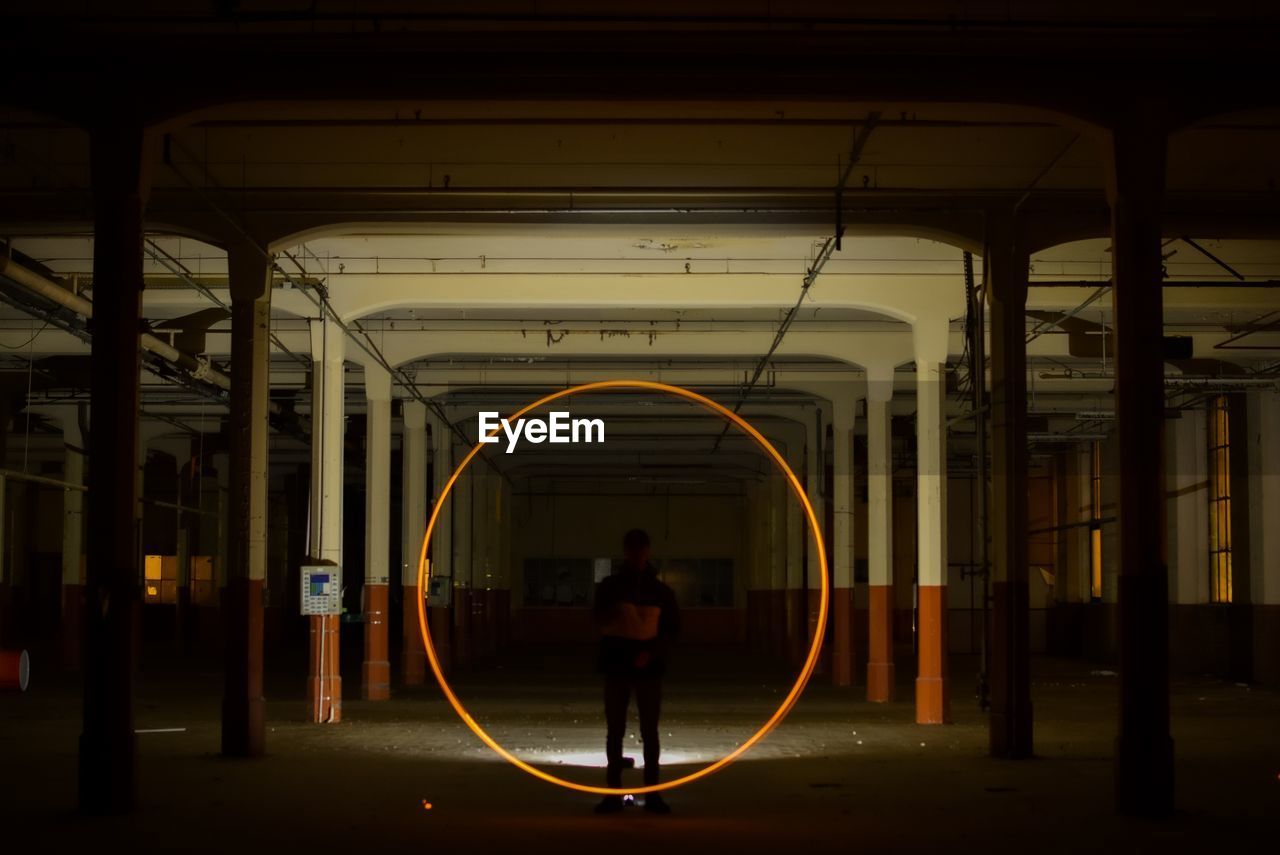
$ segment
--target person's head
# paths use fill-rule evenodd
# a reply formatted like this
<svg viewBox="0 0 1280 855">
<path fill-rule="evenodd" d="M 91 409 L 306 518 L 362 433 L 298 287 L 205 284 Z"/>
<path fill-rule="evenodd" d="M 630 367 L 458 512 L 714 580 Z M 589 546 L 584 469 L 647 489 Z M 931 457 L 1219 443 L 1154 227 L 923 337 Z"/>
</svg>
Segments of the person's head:
<svg viewBox="0 0 1280 855">
<path fill-rule="evenodd" d="M 639 568 L 645 566 L 648 562 L 651 551 L 650 538 L 644 530 L 636 528 L 629 531 L 623 537 L 623 550 L 625 559 L 628 565 Z"/>
</svg>

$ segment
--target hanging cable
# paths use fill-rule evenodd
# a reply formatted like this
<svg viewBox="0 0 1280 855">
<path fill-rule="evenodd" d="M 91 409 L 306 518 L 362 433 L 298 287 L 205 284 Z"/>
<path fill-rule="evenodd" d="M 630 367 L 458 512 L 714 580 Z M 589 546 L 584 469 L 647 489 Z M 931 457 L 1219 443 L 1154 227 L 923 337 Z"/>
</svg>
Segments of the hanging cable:
<svg viewBox="0 0 1280 855">
<path fill-rule="evenodd" d="M 880 112 L 871 112 L 854 139 L 847 164 L 840 175 L 835 190 L 835 233 L 824 241 L 814 261 L 806 271 L 797 300 L 784 317 L 769 348 L 757 363 L 751 376 L 740 392 L 732 410 L 736 414 L 740 411 L 767 367 L 770 360 L 781 344 L 800 309 L 811 287 L 834 252 L 840 248 L 844 231 L 843 214 L 843 193 L 854 166 L 860 160 L 864 148 L 880 117 Z M 730 427 L 727 422 L 718 435 L 712 449 L 713 453 L 718 450 Z"/>
</svg>

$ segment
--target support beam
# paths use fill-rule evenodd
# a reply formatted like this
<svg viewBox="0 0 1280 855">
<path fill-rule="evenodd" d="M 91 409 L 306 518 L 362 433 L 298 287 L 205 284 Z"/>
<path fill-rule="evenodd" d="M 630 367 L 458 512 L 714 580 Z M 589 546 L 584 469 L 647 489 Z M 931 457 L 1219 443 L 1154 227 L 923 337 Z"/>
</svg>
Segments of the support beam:
<svg viewBox="0 0 1280 855">
<path fill-rule="evenodd" d="M 135 622 L 139 619 L 140 575 L 136 511 L 140 393 L 140 358 L 143 214 L 148 188 L 149 138 L 141 125 L 117 114 L 90 132 L 90 148 L 95 230 L 94 253 L 94 285 L 98 303 L 93 321 L 91 376 L 92 431 L 90 436 L 89 513 L 94 524 L 90 530 L 85 598 L 85 639 L 83 729 L 79 745 L 79 806 L 88 813 L 121 813 L 133 810 L 136 799 L 136 751 L 134 729 Z"/>
<path fill-rule="evenodd" d="M 309 551 L 312 562 L 342 567 L 342 523 L 344 411 L 345 334 L 337 322 L 327 318 L 311 321 L 313 372 L 312 395 L 312 439 L 310 541 Z M 339 615 L 312 615 L 310 620 L 310 648 L 308 678 L 309 716 L 314 723 L 335 723 L 341 720 L 342 685 L 339 664 Z"/>
<path fill-rule="evenodd" d="M 990 689 L 989 750 L 993 757 L 1028 758 L 1033 752 L 1030 683 L 1028 558 L 1028 457 L 1026 431 L 1027 387 L 1025 311 L 1028 285 L 1029 255 L 1012 214 L 1001 212 L 988 216 L 987 255 L 986 261 L 991 315 L 991 382 L 990 419 L 992 442 L 992 628 L 990 658 Z"/>
<path fill-rule="evenodd" d="M 917 583 L 918 669 L 916 683 L 916 721 L 921 724 L 945 724 L 949 719 L 948 651 L 947 632 L 946 476 L 945 373 L 946 325 L 917 326 L 916 335 L 927 340 L 916 347 L 924 352 L 917 357 L 917 434 L 918 572 Z"/>
<path fill-rule="evenodd" d="M 892 446 L 890 401 L 893 391 L 892 372 L 886 377 L 868 377 L 867 419 L 868 423 L 868 517 L 867 526 L 868 548 L 869 624 L 867 687 L 867 701 L 883 703 L 894 700 L 895 673 L 893 642 L 893 517 Z"/>
<path fill-rule="evenodd" d="M 427 409 L 423 402 L 407 399 L 403 404 L 402 469 L 403 534 L 401 580 L 403 608 L 403 638 L 401 660 L 401 680 L 406 687 L 424 685 L 426 678 L 426 659 L 418 623 L 417 602 L 417 584 L 418 564 L 427 516 L 428 437 L 426 429 Z"/>
<path fill-rule="evenodd" d="M 1174 810 L 1173 744 L 1169 719 L 1168 601 L 1163 464 L 1164 394 L 1161 342 L 1163 333 L 1161 227 L 1167 144 L 1163 112 L 1145 104 L 1127 105 L 1119 126 L 1112 131 L 1108 162 L 1108 191 L 1112 216 L 1113 307 L 1115 319 L 1116 399 L 1120 469 L 1119 513 L 1120 551 L 1118 615 L 1120 726 L 1116 749 L 1116 800 L 1120 813 L 1147 816 L 1166 816 Z"/>
<path fill-rule="evenodd" d="M 856 415 L 856 400 L 851 396 L 833 401 L 833 481 L 831 488 L 833 507 L 833 555 L 832 618 L 833 622 L 832 683 L 837 686 L 848 687 L 856 683 L 854 622 L 855 602 L 854 563 L 854 544 L 855 540 L 853 447 Z"/>
<path fill-rule="evenodd" d="M 226 681 L 222 713 L 222 753 L 228 756 L 257 757 L 265 751 L 265 700 L 263 692 L 263 609 L 267 556 L 267 513 L 269 360 L 271 260 L 254 245 L 237 244 L 229 248 L 228 260 L 232 305 L 232 330 L 228 566 L 226 596 Z"/>
<path fill-rule="evenodd" d="M 367 406 L 366 442 L 366 488 L 364 622 L 364 660 L 362 666 L 362 697 L 367 700 L 386 700 L 390 698 L 390 674 L 388 628 L 389 590 L 391 386 L 391 374 L 379 365 L 365 366 L 364 372 Z"/>
</svg>

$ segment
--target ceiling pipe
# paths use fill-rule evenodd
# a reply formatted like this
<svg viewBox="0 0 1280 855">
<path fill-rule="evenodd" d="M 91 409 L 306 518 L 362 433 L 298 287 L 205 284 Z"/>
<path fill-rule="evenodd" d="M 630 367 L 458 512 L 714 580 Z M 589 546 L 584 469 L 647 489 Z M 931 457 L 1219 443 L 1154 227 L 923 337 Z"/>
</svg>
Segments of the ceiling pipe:
<svg viewBox="0 0 1280 855">
<path fill-rule="evenodd" d="M 94 315 L 92 302 L 66 289 L 23 266 L 16 263 L 9 257 L 0 255 L 0 275 L 44 299 L 88 319 Z M 182 352 L 150 333 L 141 333 L 140 344 L 142 349 L 180 367 L 194 379 L 214 386 L 224 391 L 230 391 L 231 382 L 229 377 L 211 366 L 209 362 Z"/>
</svg>

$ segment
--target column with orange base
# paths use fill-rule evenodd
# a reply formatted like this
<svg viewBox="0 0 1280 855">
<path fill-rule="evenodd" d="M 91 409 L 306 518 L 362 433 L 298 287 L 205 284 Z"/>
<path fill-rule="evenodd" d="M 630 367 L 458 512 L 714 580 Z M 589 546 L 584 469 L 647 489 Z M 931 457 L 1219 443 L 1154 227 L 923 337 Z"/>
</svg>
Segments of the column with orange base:
<svg viewBox="0 0 1280 855">
<path fill-rule="evenodd" d="M 804 538 L 808 535 L 802 517 L 801 503 L 789 500 L 786 504 L 786 582 L 784 601 L 786 642 L 785 649 L 787 660 L 794 668 L 803 665 L 806 649 L 807 620 L 805 603 L 807 592 L 805 583 L 804 552 Z M 788 465 L 797 472 L 803 463 L 803 441 L 799 440 L 788 444 Z"/>
<path fill-rule="evenodd" d="M 867 700 L 873 702 L 890 702 L 894 699 L 895 671 L 893 649 L 893 618 L 892 447 L 890 401 L 893 389 L 891 365 L 885 377 L 868 374 L 867 420 L 868 444 L 868 515 L 867 522 L 869 605 Z"/>
<path fill-rule="evenodd" d="M 402 470 L 403 535 L 401 576 L 403 619 L 401 662 L 401 680 L 405 686 L 424 685 L 426 677 L 426 658 L 418 626 L 417 605 L 417 582 L 418 564 L 427 515 L 427 461 L 426 404 L 414 400 L 403 403 Z"/>
<path fill-rule="evenodd" d="M 439 580 L 444 598 L 452 595 L 453 548 L 452 543 L 453 518 L 452 508 L 456 503 L 456 497 L 451 495 L 446 498 L 437 519 L 430 549 L 430 573 L 433 580 Z M 433 477 L 435 502 L 439 502 L 445 486 L 453 471 L 453 460 L 452 456 L 453 438 L 450 425 L 443 417 L 433 414 L 430 418 L 432 444 L 434 451 Z M 441 668 L 447 672 L 452 663 L 452 605 L 448 599 L 428 600 L 429 629 Z"/>
<path fill-rule="evenodd" d="M 945 358 L 948 327 L 945 317 L 930 323 L 918 322 L 916 329 L 917 419 L 918 584 L 917 623 L 919 660 L 916 684 L 916 721 L 921 724 L 944 724 L 949 718 L 947 658 L 946 533 L 946 503 Z"/>
<path fill-rule="evenodd" d="M 453 595 L 455 599 L 453 614 L 454 630 L 454 663 L 462 667 L 471 664 L 474 658 L 473 631 L 475 623 L 473 616 L 475 590 L 472 570 L 473 524 L 473 504 L 475 477 L 472 471 L 462 475 L 455 484 L 451 495 L 453 516 Z"/>
<path fill-rule="evenodd" d="M 770 564 L 769 571 L 769 594 L 766 619 L 769 629 L 770 653 L 778 659 L 785 659 L 787 654 L 786 609 L 788 539 L 787 510 L 790 498 L 785 478 L 776 473 L 769 478 Z"/>
<path fill-rule="evenodd" d="M 823 476 L 825 471 L 823 441 L 825 435 L 826 415 L 816 410 L 810 414 L 806 414 L 807 427 L 806 450 L 806 492 L 818 520 L 825 520 L 825 505 L 823 485 Z M 805 649 L 811 643 L 815 633 L 823 630 L 818 625 L 822 566 L 810 532 L 805 542 L 805 583 L 804 610 L 806 629 L 803 640 Z M 820 674 L 824 669 L 825 660 L 820 659 L 817 669 Z"/>
<path fill-rule="evenodd" d="M 852 686 L 856 681 L 854 625 L 854 552 L 855 522 L 853 513 L 854 493 L 853 449 L 856 400 L 850 395 L 833 401 L 833 481 L 831 488 L 833 503 L 833 581 L 831 610 L 833 623 L 832 682 L 838 686 Z"/>
<path fill-rule="evenodd" d="M 312 397 L 311 516 L 309 553 L 312 562 L 342 566 L 342 520 L 345 340 L 343 330 L 334 319 L 327 318 L 311 321 L 313 372 Z M 310 720 L 316 723 L 335 723 L 341 720 L 342 683 L 339 667 L 339 615 L 312 615 L 310 620 L 310 649 L 307 688 Z"/>
<path fill-rule="evenodd" d="M 380 365 L 365 366 L 365 379 L 367 410 L 366 433 L 366 488 L 364 618 L 364 659 L 362 664 L 361 697 L 368 700 L 386 700 L 390 698 L 390 673 L 388 628 L 389 590 L 389 550 L 391 390 L 390 373 Z"/>
</svg>

